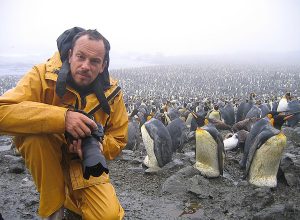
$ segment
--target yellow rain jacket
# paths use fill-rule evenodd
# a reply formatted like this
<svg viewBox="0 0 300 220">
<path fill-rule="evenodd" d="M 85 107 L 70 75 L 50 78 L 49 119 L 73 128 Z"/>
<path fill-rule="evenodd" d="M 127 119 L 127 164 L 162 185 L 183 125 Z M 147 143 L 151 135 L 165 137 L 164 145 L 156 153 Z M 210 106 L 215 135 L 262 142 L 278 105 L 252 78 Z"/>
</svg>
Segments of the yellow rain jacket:
<svg viewBox="0 0 300 220">
<path fill-rule="evenodd" d="M 63 98 L 58 97 L 55 91 L 57 76 L 56 72 L 62 65 L 58 51 L 53 57 L 45 63 L 33 67 L 19 82 L 16 87 L 8 91 L 0 97 L 0 134 L 9 134 L 15 136 L 16 146 L 21 148 L 20 152 L 26 159 L 26 165 L 30 164 L 27 152 L 19 146 L 26 145 L 24 140 L 28 137 L 34 136 L 36 138 L 29 144 L 38 145 L 37 137 L 41 137 L 41 148 L 47 150 L 46 145 L 50 145 L 67 144 L 64 138 L 65 126 L 65 116 L 68 106 L 73 106 L 77 103 L 79 109 L 88 112 L 95 108 L 99 103 L 95 94 L 89 94 L 86 98 L 86 102 L 82 102 L 80 95 L 71 88 L 67 86 L 67 91 Z M 103 153 L 108 160 L 114 159 L 120 152 L 127 142 L 128 118 L 121 90 L 116 97 L 109 101 L 111 111 L 110 116 L 105 113 L 101 110 L 96 111 L 94 115 L 96 121 L 104 126 L 107 124 L 103 144 Z M 57 192 L 54 186 L 52 191 L 43 185 L 50 181 L 42 181 L 36 164 L 34 167 L 29 167 L 40 194 L 40 204 L 39 213 L 42 217 L 46 217 L 53 213 L 68 199 L 66 196 L 51 195 Z M 73 190 L 82 189 L 88 186 L 109 182 L 109 177 L 105 173 L 98 178 L 91 177 L 89 180 L 84 180 L 82 176 L 81 165 L 80 161 L 78 162 L 71 161 L 68 165 L 70 169 L 68 178 L 64 174 L 63 178 L 69 179 L 73 188 L 66 191 L 71 193 Z M 111 87 L 105 93 L 106 98 L 117 88 L 117 81 L 111 79 Z M 48 166 L 57 166 L 50 162 L 48 158 L 41 158 L 42 163 L 37 166 Z M 80 205 L 75 206 L 72 210 L 81 215 Z M 60 148 L 54 152 L 61 158 Z M 57 185 L 54 179 L 50 184 Z M 34 152 L 30 152 L 31 157 L 34 157 Z M 50 141 L 44 138 L 50 136 Z M 81 103 L 86 103 L 85 107 Z"/>
</svg>

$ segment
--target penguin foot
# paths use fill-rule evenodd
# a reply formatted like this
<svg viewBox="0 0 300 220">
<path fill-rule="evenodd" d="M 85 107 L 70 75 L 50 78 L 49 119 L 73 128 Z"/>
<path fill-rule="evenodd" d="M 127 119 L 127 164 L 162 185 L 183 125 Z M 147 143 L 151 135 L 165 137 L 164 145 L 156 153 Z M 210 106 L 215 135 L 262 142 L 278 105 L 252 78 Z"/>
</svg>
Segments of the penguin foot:
<svg viewBox="0 0 300 220">
<path fill-rule="evenodd" d="M 194 167 L 198 170 L 200 171 L 201 175 L 205 176 L 203 177 L 211 178 L 215 178 L 220 176 L 220 174 L 219 170 L 217 170 L 212 167 L 202 163 L 198 162 L 197 161 Z"/>
<path fill-rule="evenodd" d="M 256 186 L 261 187 L 268 187 L 273 188 L 277 186 L 277 180 L 276 176 L 259 176 L 261 177 L 256 176 L 254 177 L 250 177 L 249 179 L 249 183 Z"/>
</svg>

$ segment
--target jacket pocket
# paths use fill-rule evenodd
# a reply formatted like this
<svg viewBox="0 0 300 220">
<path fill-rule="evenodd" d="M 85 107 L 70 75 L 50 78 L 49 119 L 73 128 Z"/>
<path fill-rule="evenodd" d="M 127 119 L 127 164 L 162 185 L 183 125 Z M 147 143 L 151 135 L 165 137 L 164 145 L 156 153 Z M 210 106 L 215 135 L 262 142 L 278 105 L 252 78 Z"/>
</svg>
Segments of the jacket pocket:
<svg viewBox="0 0 300 220">
<path fill-rule="evenodd" d="M 81 161 L 79 160 L 71 160 L 69 165 L 70 177 L 71 182 L 73 190 L 82 189 L 91 186 L 99 184 L 108 183 L 110 182 L 108 174 L 104 173 L 101 176 L 97 177 L 89 176 L 91 177 L 87 180 L 83 178 L 83 174 Z"/>
</svg>

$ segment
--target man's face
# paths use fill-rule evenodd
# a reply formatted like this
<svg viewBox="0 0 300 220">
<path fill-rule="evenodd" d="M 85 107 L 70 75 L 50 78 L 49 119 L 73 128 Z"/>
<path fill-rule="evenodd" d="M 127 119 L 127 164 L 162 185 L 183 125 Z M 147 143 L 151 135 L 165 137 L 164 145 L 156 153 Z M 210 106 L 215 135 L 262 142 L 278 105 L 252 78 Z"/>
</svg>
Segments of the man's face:
<svg viewBox="0 0 300 220">
<path fill-rule="evenodd" d="M 90 40 L 86 34 L 77 40 L 74 46 L 73 50 L 69 50 L 69 59 L 71 74 L 75 82 L 79 86 L 87 86 L 91 84 L 95 79 L 98 75 L 102 73 L 106 65 L 106 62 L 104 62 L 105 50 L 104 44 L 102 40 L 98 41 L 99 40 Z"/>
</svg>

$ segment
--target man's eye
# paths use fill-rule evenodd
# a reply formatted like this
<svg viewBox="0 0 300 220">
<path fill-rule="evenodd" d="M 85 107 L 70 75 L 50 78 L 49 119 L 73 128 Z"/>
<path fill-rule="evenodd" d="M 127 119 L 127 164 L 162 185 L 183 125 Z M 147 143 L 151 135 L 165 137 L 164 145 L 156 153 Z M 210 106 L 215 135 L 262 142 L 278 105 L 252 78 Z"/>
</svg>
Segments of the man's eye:
<svg viewBox="0 0 300 220">
<path fill-rule="evenodd" d="M 82 60 L 84 59 L 84 56 L 83 56 L 79 54 L 77 54 L 76 57 Z"/>
<path fill-rule="evenodd" d="M 98 60 L 92 60 L 91 63 L 94 64 L 100 64 L 100 61 Z"/>
</svg>

